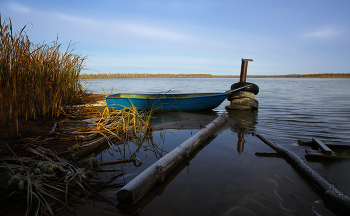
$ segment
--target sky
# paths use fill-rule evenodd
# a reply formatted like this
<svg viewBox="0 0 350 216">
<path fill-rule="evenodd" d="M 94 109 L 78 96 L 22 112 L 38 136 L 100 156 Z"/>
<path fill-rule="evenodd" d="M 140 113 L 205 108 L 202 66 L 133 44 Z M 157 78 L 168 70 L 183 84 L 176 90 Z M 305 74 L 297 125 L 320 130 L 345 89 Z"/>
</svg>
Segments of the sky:
<svg viewBox="0 0 350 216">
<path fill-rule="evenodd" d="M 273 75 L 327 73 L 350 73 L 350 0 L 344 0 L 212 0 L 98 0 L 13 0 L 0 0 L 0 10 L 2 22 L 10 17 L 15 31 L 19 31 L 26 25 L 26 32 L 32 42 L 36 44 L 45 43 L 49 44 L 56 40 L 66 48 L 71 41 L 75 47 L 74 53 L 88 57 L 85 73 L 150 73 L 236 75 L 240 75 L 241 59 L 254 59 L 248 65 L 248 75 Z"/>
</svg>

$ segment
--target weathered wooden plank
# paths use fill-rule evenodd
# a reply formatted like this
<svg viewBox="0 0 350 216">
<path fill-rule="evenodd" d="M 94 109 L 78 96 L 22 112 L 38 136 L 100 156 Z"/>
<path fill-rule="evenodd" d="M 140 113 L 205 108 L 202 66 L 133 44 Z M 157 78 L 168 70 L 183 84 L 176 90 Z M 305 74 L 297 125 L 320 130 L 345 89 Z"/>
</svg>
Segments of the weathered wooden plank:
<svg viewBox="0 0 350 216">
<path fill-rule="evenodd" d="M 326 146 L 330 148 L 350 148 L 350 144 L 344 143 L 325 143 Z M 301 145 L 318 145 L 316 144 L 311 140 L 304 140 L 298 139 L 298 144 Z"/>
<path fill-rule="evenodd" d="M 304 140 L 298 139 L 298 144 L 301 145 L 310 145 L 314 144 L 312 140 Z"/>
<path fill-rule="evenodd" d="M 338 155 L 337 154 L 333 152 L 330 154 L 325 154 L 322 152 L 318 150 L 305 150 L 305 152 L 306 152 L 308 156 L 322 157 L 329 158 L 350 158 L 350 156 Z"/>
<path fill-rule="evenodd" d="M 331 143 L 333 144 L 328 143 L 328 144 L 325 145 L 332 148 L 350 148 L 350 144 L 337 144 Z"/>
<path fill-rule="evenodd" d="M 324 154 L 330 155 L 332 154 L 332 150 L 323 143 L 323 142 L 316 138 L 312 138 L 312 140 L 315 144 L 319 145 L 318 146 Z"/>
</svg>

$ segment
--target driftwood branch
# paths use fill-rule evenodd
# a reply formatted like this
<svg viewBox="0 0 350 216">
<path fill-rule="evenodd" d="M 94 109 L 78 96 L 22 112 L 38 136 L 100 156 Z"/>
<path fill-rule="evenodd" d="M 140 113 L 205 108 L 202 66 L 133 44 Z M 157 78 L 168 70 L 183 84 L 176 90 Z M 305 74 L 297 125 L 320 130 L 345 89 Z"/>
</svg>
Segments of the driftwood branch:
<svg viewBox="0 0 350 216">
<path fill-rule="evenodd" d="M 87 147 L 80 150 L 72 154 L 71 153 L 71 158 L 75 160 L 78 160 L 86 156 L 99 148 L 104 145 L 107 141 L 107 139 L 110 139 L 114 137 L 113 135 L 110 136 L 101 138 L 95 141 L 94 141 L 87 146 Z"/>
<path fill-rule="evenodd" d="M 276 151 L 276 152 L 281 153 L 289 159 L 297 168 L 297 170 L 309 178 L 314 185 L 323 193 L 324 198 L 340 209 L 344 213 L 350 213 L 350 198 L 339 191 L 333 186 L 335 185 L 330 184 L 313 170 L 296 155 L 288 149 L 273 143 L 268 140 L 258 133 L 253 134 L 256 136 Z"/>
<path fill-rule="evenodd" d="M 131 158 L 129 159 L 123 159 L 115 161 L 110 161 L 101 163 L 101 165 L 110 165 L 120 163 L 126 163 L 133 162 L 136 167 L 137 165 L 137 167 L 141 165 L 142 163 L 142 161 L 138 158 Z M 140 163 L 136 164 L 136 162 L 137 161 Z"/>
<path fill-rule="evenodd" d="M 213 121 L 204 128 L 170 152 L 163 157 L 141 173 L 126 185 L 122 189 L 118 191 L 117 196 L 118 201 L 127 204 L 132 205 L 138 201 L 149 189 L 153 187 L 155 183 L 164 178 L 166 174 L 179 164 L 182 160 L 189 157 L 192 152 L 211 136 L 212 133 L 217 129 L 225 122 L 228 117 L 227 113 L 223 113 Z"/>
</svg>

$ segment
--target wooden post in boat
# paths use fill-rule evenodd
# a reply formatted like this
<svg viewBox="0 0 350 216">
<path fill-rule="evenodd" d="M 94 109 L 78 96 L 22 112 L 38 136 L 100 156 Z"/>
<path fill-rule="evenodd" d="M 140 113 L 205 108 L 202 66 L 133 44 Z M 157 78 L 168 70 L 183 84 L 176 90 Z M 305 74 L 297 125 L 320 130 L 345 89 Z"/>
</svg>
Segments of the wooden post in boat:
<svg viewBox="0 0 350 216">
<path fill-rule="evenodd" d="M 180 163 L 182 160 L 190 156 L 190 154 L 206 140 L 210 137 L 213 132 L 217 129 L 225 122 L 228 117 L 228 113 L 223 113 L 213 121 L 190 138 L 149 167 L 118 191 L 117 196 L 118 201 L 127 204 L 132 205 L 138 201 L 148 190 L 154 186 L 154 184 L 165 177 L 167 173 Z"/>
<path fill-rule="evenodd" d="M 240 77 L 240 82 L 246 82 L 247 71 L 248 61 L 253 61 L 253 59 L 244 59 L 242 58 L 241 70 Z"/>
</svg>

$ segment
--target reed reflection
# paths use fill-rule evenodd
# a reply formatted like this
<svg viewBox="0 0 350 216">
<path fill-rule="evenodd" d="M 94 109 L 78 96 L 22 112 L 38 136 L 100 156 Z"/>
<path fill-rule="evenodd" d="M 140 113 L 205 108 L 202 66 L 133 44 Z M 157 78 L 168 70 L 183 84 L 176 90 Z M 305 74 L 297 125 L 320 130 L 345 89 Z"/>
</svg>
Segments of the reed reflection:
<svg viewBox="0 0 350 216">
<path fill-rule="evenodd" d="M 255 130 L 255 126 L 257 123 L 258 110 L 252 109 L 254 110 L 227 110 L 228 114 L 231 119 L 235 120 L 235 123 L 231 126 L 231 130 L 236 133 L 237 133 L 238 137 L 237 147 L 237 151 L 240 153 L 244 151 L 245 136 L 254 132 Z"/>
<path fill-rule="evenodd" d="M 148 152 L 158 160 L 169 152 L 164 149 L 164 144 L 165 137 L 164 133 L 166 132 L 160 134 L 160 142 L 155 142 L 153 139 L 153 132 L 149 132 L 146 136 L 140 137 L 136 137 L 124 143 L 116 142 L 115 143 L 111 141 L 112 145 L 108 144 L 104 145 L 100 150 L 104 149 L 98 156 L 102 162 L 115 161 L 116 157 L 121 160 L 126 159 L 138 159 L 138 157 L 144 157 L 144 152 Z"/>
</svg>

